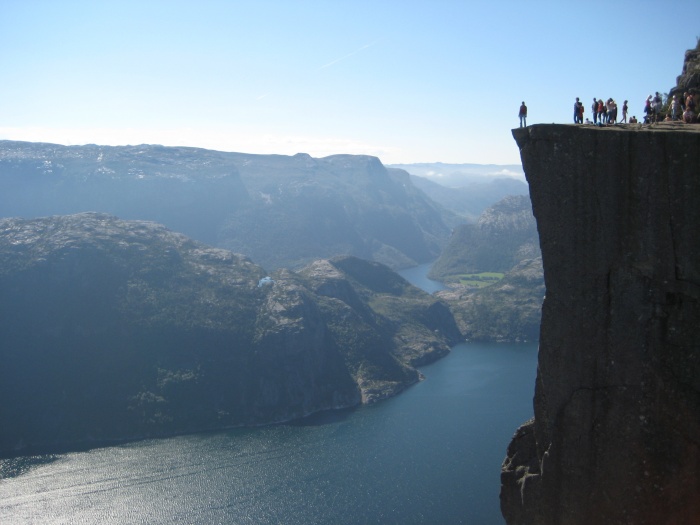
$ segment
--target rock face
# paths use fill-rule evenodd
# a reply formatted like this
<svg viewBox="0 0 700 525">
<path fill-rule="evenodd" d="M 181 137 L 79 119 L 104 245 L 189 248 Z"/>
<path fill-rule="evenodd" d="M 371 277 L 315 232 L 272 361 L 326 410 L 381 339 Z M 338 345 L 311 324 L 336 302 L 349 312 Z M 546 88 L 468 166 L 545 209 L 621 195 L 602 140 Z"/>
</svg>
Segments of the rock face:
<svg viewBox="0 0 700 525">
<path fill-rule="evenodd" d="M 594 523 L 674 525 L 698 523 L 700 512 L 700 228 L 700 130 L 694 127 L 671 126 L 598 128 L 562 125 L 537 125 L 512 131 L 520 150 L 540 235 L 546 291 L 542 315 L 538 372 L 534 399 L 535 419 L 519 429 L 511 442 L 502 472 L 501 507 L 508 524 L 580 525 Z"/>
<path fill-rule="evenodd" d="M 264 270 L 243 256 L 206 246 L 151 222 L 120 220 L 108 215 L 89 213 L 30 220 L 6 219 L 0 222 L 0 457 L 122 440 L 244 425 L 255 425 L 295 419 L 317 411 L 368 403 L 396 393 L 421 379 L 415 366 L 444 356 L 461 336 L 447 307 L 382 265 L 350 257 L 317 261 L 298 273 L 282 270 L 266 278 Z"/>
<path fill-rule="evenodd" d="M 700 93 L 700 40 L 699 38 L 696 48 L 685 52 L 684 63 L 681 75 L 676 78 L 676 85 L 669 92 L 669 97 L 676 95 L 680 98 L 687 92 L 695 94 Z"/>
</svg>

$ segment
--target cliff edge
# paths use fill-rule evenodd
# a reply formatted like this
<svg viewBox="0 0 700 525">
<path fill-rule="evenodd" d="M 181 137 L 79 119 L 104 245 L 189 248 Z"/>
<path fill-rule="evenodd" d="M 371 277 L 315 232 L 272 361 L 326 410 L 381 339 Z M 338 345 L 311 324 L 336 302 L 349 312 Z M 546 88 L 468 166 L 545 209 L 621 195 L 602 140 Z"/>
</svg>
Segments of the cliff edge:
<svg viewBox="0 0 700 525">
<path fill-rule="evenodd" d="M 700 175 L 700 128 L 680 125 L 594 127 L 551 124 L 513 130 L 527 178 L 540 236 L 546 291 L 542 314 L 538 369 L 534 402 L 535 418 L 518 429 L 510 445 L 502 469 L 501 509 L 508 524 L 557 524 L 624 523 L 663 525 L 700 523 Z"/>
</svg>

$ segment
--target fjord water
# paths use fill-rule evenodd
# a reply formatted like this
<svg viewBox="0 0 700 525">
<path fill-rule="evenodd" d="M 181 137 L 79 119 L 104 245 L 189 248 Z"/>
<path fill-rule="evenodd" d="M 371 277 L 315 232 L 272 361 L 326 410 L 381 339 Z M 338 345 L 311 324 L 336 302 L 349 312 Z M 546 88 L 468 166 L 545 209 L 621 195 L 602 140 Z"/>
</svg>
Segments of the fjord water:
<svg viewBox="0 0 700 525">
<path fill-rule="evenodd" d="M 500 465 L 513 430 L 532 415 L 532 400 L 536 363 L 536 344 L 478 344 L 458 344 L 450 355 L 422 369 L 426 379 L 398 396 L 368 407 L 322 414 L 297 423 L 150 440 L 80 452 L 0 460 L 0 523 L 87 524 L 350 524 L 502 524 L 498 499 Z"/>
<path fill-rule="evenodd" d="M 400 271 L 399 274 L 414 285 L 431 294 L 437 291 L 445 289 L 445 286 L 440 282 L 429 279 L 427 276 L 434 262 L 427 263 Z"/>
</svg>

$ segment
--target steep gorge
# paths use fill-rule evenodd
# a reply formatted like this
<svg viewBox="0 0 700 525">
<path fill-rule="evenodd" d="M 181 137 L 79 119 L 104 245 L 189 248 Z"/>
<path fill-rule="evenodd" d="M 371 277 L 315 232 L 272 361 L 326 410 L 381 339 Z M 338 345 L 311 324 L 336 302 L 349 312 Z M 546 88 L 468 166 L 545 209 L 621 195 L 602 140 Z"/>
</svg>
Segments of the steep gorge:
<svg viewBox="0 0 700 525">
<path fill-rule="evenodd" d="M 508 524 L 562 524 L 618 523 L 666 525 L 700 523 L 700 196 L 700 128 L 673 123 L 651 127 L 633 126 L 608 128 L 562 125 L 537 125 L 512 131 L 520 150 L 540 236 L 546 291 L 542 314 L 538 370 L 534 401 L 535 418 L 516 431 L 502 469 L 501 509 Z"/>
</svg>

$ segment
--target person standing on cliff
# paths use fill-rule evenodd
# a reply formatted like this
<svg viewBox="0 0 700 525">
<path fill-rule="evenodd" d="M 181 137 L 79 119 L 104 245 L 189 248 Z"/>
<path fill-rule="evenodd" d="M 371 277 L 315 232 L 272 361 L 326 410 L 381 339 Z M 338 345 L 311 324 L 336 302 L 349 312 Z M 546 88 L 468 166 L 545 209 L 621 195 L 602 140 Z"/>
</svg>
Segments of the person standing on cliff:
<svg viewBox="0 0 700 525">
<path fill-rule="evenodd" d="M 627 123 L 628 103 L 628 102 L 626 99 L 623 104 L 622 111 L 622 116 L 621 123 Z"/>
<path fill-rule="evenodd" d="M 617 121 L 618 107 L 616 101 L 613 99 L 611 99 L 611 112 L 612 110 L 611 120 L 613 124 L 618 122 Z"/>
<path fill-rule="evenodd" d="M 520 127 L 526 127 L 527 109 L 524 100 L 521 104 L 519 111 Z"/>
<path fill-rule="evenodd" d="M 593 123 L 596 124 L 597 122 L 598 102 L 596 98 L 594 96 L 593 101 L 593 103 L 591 109 L 592 109 Z"/>
<path fill-rule="evenodd" d="M 646 100 L 645 104 L 644 111 L 646 115 L 644 119 L 644 123 L 650 123 L 652 119 L 652 115 L 653 111 L 651 101 L 653 96 L 649 95 Z"/>
<path fill-rule="evenodd" d="M 604 105 L 604 120 L 605 124 L 610 124 L 613 115 L 612 114 L 612 98 L 608 98 Z"/>
<path fill-rule="evenodd" d="M 662 99 L 659 93 L 660 92 L 656 92 L 652 102 L 654 119 L 654 123 L 658 121 L 661 113 L 662 103 Z"/>
<path fill-rule="evenodd" d="M 676 95 L 673 96 L 670 106 L 670 112 L 671 120 L 674 121 L 679 120 L 681 113 L 681 107 Z"/>
<path fill-rule="evenodd" d="M 598 100 L 598 107 L 597 111 L 598 119 L 598 124 L 600 125 L 604 124 L 605 112 L 605 106 L 603 101 L 602 98 Z"/>
<path fill-rule="evenodd" d="M 574 122 L 575 124 L 579 124 L 583 122 L 582 114 L 581 110 L 582 106 L 583 106 L 578 97 L 576 97 L 576 101 L 574 105 Z"/>
</svg>

